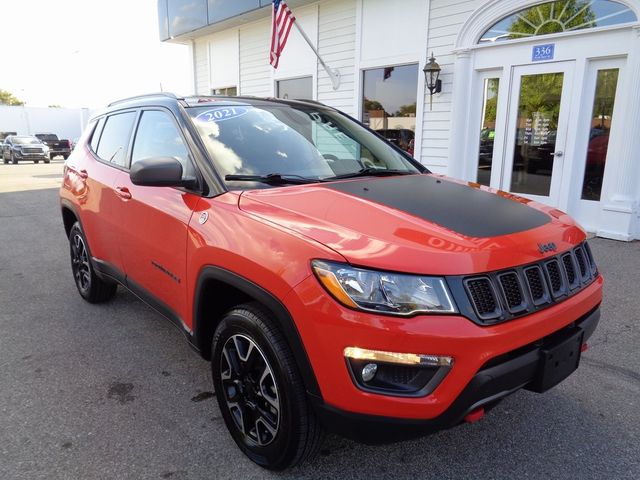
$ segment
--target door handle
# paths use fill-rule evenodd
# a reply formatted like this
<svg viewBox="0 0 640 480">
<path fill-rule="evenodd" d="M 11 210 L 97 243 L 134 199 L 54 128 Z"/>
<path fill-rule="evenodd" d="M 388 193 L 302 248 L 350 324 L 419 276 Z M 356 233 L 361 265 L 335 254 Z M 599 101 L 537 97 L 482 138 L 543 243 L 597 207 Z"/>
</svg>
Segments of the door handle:
<svg viewBox="0 0 640 480">
<path fill-rule="evenodd" d="M 81 178 L 83 179 L 87 179 L 89 175 L 88 174 L 86 170 L 84 169 L 79 170 L 72 166 L 67 166 L 68 169 L 73 172 Z"/>
<path fill-rule="evenodd" d="M 132 198 L 132 196 L 128 188 L 126 187 L 116 187 L 115 190 L 117 195 L 123 199 L 127 200 Z"/>
<path fill-rule="evenodd" d="M 558 151 L 550 154 L 552 155 L 550 156 L 560 157 L 564 156 L 562 151 Z"/>
</svg>

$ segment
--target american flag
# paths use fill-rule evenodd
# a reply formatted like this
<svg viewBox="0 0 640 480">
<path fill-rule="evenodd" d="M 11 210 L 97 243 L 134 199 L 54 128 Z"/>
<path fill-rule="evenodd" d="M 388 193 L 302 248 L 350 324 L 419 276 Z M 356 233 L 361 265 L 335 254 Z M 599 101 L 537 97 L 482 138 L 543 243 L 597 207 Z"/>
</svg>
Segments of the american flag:
<svg viewBox="0 0 640 480">
<path fill-rule="evenodd" d="M 283 0 L 273 0 L 272 5 L 272 32 L 270 54 L 270 63 L 274 68 L 278 68 L 279 58 L 285 46 L 292 26 L 296 18 Z"/>
</svg>

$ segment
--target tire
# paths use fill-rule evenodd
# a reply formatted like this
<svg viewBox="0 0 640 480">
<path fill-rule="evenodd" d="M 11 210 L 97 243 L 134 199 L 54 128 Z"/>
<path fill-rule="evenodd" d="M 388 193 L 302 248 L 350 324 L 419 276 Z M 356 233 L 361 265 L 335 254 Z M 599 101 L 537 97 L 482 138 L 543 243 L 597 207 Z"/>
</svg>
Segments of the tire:
<svg viewBox="0 0 640 480">
<path fill-rule="evenodd" d="M 34 164 L 38 164 L 39 162 L 39 160 L 33 160 Z"/>
<path fill-rule="evenodd" d="M 255 463 L 269 470 L 283 470 L 313 457 L 321 446 L 324 435 L 324 430 L 307 399 L 305 388 L 291 351 L 282 334 L 276 327 L 272 315 L 257 303 L 248 303 L 237 307 L 226 313 L 214 333 L 212 345 L 212 374 L 217 399 L 226 425 L 232 437 L 241 450 Z"/>
<path fill-rule="evenodd" d="M 64 156 L 63 154 L 63 159 L 66 160 L 69 158 L 70 154 L 65 154 Z"/>
<path fill-rule="evenodd" d="M 50 159 L 45 159 L 44 162 L 45 164 L 49 164 L 50 163 Z"/>
<path fill-rule="evenodd" d="M 17 164 L 18 162 L 18 161 L 15 157 L 13 153 L 10 154 L 10 159 L 12 164 Z"/>
<path fill-rule="evenodd" d="M 97 276 L 92 265 L 90 251 L 85 237 L 77 221 L 72 227 L 69 234 L 70 253 L 72 270 L 76 286 L 81 296 L 90 303 L 102 303 L 107 301 L 114 297 L 117 289 L 117 284 L 102 279 Z"/>
</svg>

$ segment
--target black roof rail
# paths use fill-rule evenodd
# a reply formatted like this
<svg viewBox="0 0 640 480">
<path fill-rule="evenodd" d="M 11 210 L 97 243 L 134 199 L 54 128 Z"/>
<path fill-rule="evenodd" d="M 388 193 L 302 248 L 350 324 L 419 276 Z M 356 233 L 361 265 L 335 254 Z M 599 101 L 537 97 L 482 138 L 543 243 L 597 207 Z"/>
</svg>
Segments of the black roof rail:
<svg viewBox="0 0 640 480">
<path fill-rule="evenodd" d="M 308 99 L 292 99 L 295 101 L 310 103 L 319 105 L 331 108 L 334 108 L 332 107 L 331 107 L 322 102 L 316 100 Z"/>
<path fill-rule="evenodd" d="M 145 94 L 129 97 L 112 102 L 108 104 L 108 108 L 109 107 L 132 100 L 136 100 L 151 97 L 156 97 L 160 96 L 176 100 L 180 98 L 173 93 L 167 92 L 159 92 L 157 93 Z"/>
</svg>

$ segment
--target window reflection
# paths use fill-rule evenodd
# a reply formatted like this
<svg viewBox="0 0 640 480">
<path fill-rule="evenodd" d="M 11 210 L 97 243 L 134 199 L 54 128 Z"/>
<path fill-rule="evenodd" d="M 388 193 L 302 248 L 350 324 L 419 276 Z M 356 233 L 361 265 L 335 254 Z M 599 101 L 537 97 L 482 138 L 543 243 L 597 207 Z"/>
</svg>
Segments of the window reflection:
<svg viewBox="0 0 640 480">
<path fill-rule="evenodd" d="M 480 136 L 477 178 L 478 183 L 488 186 L 490 185 L 491 172 L 495 137 L 495 127 L 497 111 L 497 105 L 499 85 L 499 78 L 488 78 L 484 80 L 483 95 L 482 120 Z"/>
<path fill-rule="evenodd" d="M 600 70 L 597 73 L 595 96 L 593 105 L 584 179 L 583 179 L 581 199 L 600 201 L 605 166 L 608 148 L 609 138 L 619 70 L 617 68 Z"/>
<path fill-rule="evenodd" d="M 635 22 L 637 18 L 633 11 L 627 6 L 617 2 L 608 0 L 561 0 L 563 1 L 550 2 L 530 7 L 502 19 L 485 32 L 478 43 L 494 42 L 568 31 L 572 31 Z"/>
<path fill-rule="evenodd" d="M 395 66 L 366 70 L 363 73 L 362 121 L 372 129 L 411 155 L 413 155 L 416 123 L 416 101 L 418 74 L 418 64 Z"/>
<path fill-rule="evenodd" d="M 299 78 L 282 80 L 277 81 L 276 87 L 277 92 L 276 94 L 278 98 L 287 99 L 304 99 L 313 100 L 313 81 L 311 76 Z"/>
<path fill-rule="evenodd" d="M 231 87 L 226 87 L 216 88 L 212 89 L 212 95 L 234 96 L 237 96 L 237 89 L 236 85 Z"/>
<path fill-rule="evenodd" d="M 511 188 L 512 192 L 547 196 L 550 192 L 551 176 L 553 167 L 556 138 L 564 73 L 558 73 L 522 75 L 520 89 Z"/>
</svg>

